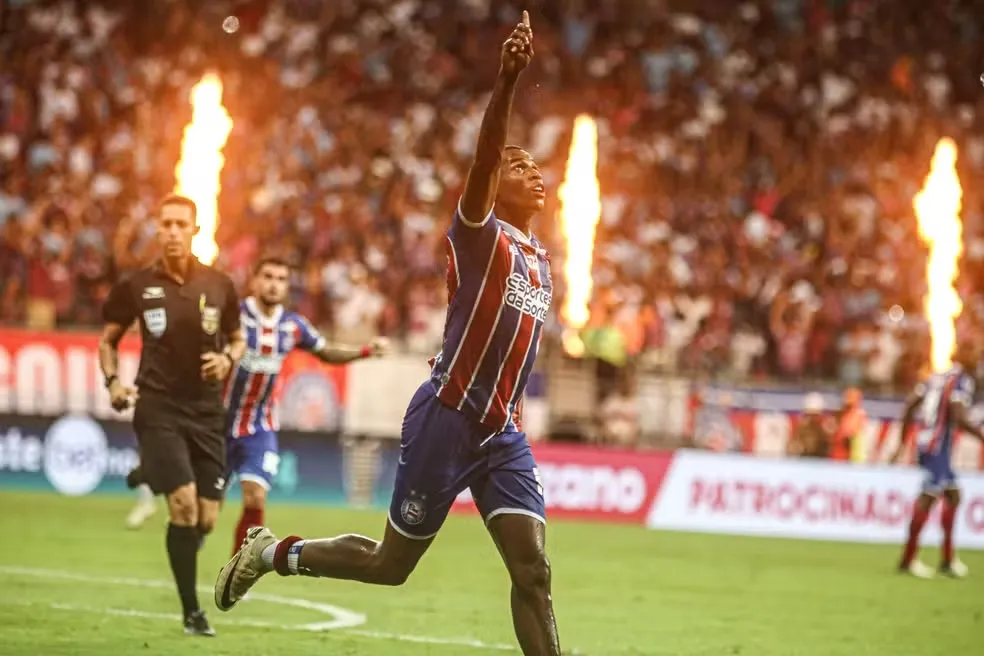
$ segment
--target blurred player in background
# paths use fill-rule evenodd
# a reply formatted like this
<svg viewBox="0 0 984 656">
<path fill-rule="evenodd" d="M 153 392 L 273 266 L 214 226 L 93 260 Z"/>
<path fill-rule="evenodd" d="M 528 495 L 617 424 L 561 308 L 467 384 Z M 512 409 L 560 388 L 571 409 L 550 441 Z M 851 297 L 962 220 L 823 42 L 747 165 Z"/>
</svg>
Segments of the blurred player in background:
<svg viewBox="0 0 984 656">
<path fill-rule="evenodd" d="M 550 591 L 550 568 L 545 552 L 545 510 L 539 476 L 527 438 L 518 425 L 522 396 L 537 353 L 552 291 L 548 254 L 530 232 L 532 219 L 543 207 L 545 195 L 541 174 L 529 154 L 520 148 L 505 146 L 512 102 L 518 78 L 532 58 L 532 33 L 526 11 L 503 47 L 499 75 L 480 129 L 475 156 L 447 238 L 449 303 L 442 351 L 432 362 L 431 378 L 417 390 L 405 415 L 396 483 L 383 539 L 379 542 L 356 534 L 311 541 L 292 535 L 280 541 L 266 528 L 251 529 L 243 547 L 220 572 L 214 588 L 217 607 L 229 611 L 264 574 L 271 573 L 336 578 L 383 585 L 399 585 L 405 582 L 436 536 L 459 492 L 469 487 L 513 582 L 511 598 L 514 628 L 524 655 L 559 656 L 560 650 Z"/>
<path fill-rule="evenodd" d="M 227 486 L 235 473 L 239 480 L 243 499 L 243 509 L 236 530 L 232 552 L 239 550 L 249 528 L 263 525 L 266 499 L 280 463 L 277 436 L 279 420 L 273 396 L 276 379 L 288 354 L 297 348 L 311 353 L 325 363 L 346 364 L 359 359 L 384 355 L 387 348 L 386 340 L 378 339 L 363 347 L 330 346 L 305 317 L 282 307 L 288 293 L 290 269 L 286 259 L 270 256 L 260 260 L 255 267 L 251 287 L 252 294 L 241 303 L 241 321 L 246 338 L 247 350 L 226 382 L 225 400 L 227 411 Z"/>
<path fill-rule="evenodd" d="M 917 558 L 920 534 L 937 499 L 943 497 L 941 520 L 943 538 L 940 573 L 959 578 L 968 575 L 968 567 L 955 557 L 953 539 L 956 511 L 960 502 L 960 492 L 952 465 L 953 440 L 957 432 L 962 431 L 984 441 L 982 429 L 969 420 L 969 411 L 975 394 L 976 382 L 973 374 L 981 357 L 981 349 L 964 341 L 958 348 L 953 365 L 947 372 L 934 374 L 918 385 L 907 402 L 903 417 L 899 447 L 891 459 L 897 463 L 905 449 L 910 428 L 915 422 L 917 433 L 917 461 L 925 476 L 921 493 L 914 506 L 907 540 L 899 566 L 900 571 L 922 578 L 931 578 L 935 571 Z"/>
</svg>

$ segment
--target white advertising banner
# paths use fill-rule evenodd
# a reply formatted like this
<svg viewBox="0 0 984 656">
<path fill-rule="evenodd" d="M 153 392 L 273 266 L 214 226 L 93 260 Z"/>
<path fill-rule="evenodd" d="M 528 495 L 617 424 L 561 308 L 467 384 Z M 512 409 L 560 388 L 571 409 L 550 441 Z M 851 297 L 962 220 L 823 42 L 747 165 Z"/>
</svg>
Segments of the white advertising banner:
<svg viewBox="0 0 984 656">
<path fill-rule="evenodd" d="M 860 542 L 902 543 L 906 534 L 912 505 L 920 490 L 921 473 L 915 468 L 853 466 L 849 464 L 806 460 L 776 460 L 760 457 L 680 450 L 675 455 L 648 517 L 648 526 L 657 529 Z M 964 500 L 958 512 L 955 542 L 960 547 L 984 549 L 984 474 L 967 474 L 959 478 Z M 938 504 L 923 534 L 923 544 L 937 544 L 941 538 Z"/>
</svg>

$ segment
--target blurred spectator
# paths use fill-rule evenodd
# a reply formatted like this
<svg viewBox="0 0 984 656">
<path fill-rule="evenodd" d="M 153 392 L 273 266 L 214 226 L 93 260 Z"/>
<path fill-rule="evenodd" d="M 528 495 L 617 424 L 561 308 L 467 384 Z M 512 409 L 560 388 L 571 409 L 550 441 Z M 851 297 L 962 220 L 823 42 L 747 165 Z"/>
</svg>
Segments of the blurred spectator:
<svg viewBox="0 0 984 656">
<path fill-rule="evenodd" d="M 605 444 L 624 447 L 635 446 L 638 442 L 640 434 L 639 415 L 639 399 L 634 386 L 634 377 L 626 375 L 621 377 L 620 385 L 602 402 L 598 410 L 601 441 Z"/>
<path fill-rule="evenodd" d="M 958 142 L 966 248 L 960 282 L 970 330 L 984 323 L 984 136 L 984 105 L 976 75 L 968 75 L 962 63 L 981 60 L 982 0 L 936 3 L 911 0 L 746 0 L 736 5 L 715 0 L 632 2 L 557 0 L 534 11 L 538 59 L 522 83 L 510 140 L 530 144 L 552 189 L 562 180 L 572 118 L 588 112 L 599 120 L 599 179 L 603 195 L 594 266 L 595 299 L 614 299 L 592 323 L 611 344 L 612 362 L 708 375 L 836 378 L 853 386 L 907 385 L 926 354 L 927 330 L 921 319 L 925 254 L 911 208 L 939 137 L 952 136 Z M 260 249 L 287 252 L 297 266 L 291 300 L 326 330 L 341 336 L 385 333 L 432 352 L 438 344 L 444 273 L 444 231 L 458 197 L 496 65 L 495 50 L 524 3 L 483 0 L 343 0 L 320 3 L 291 0 L 125 3 L 114 0 L 25 0 L 4 4 L 0 53 L 0 323 L 93 324 L 106 282 L 152 258 L 149 218 L 157 198 L 172 189 L 191 87 L 208 68 L 218 71 L 224 83 L 224 102 L 234 120 L 222 172 L 220 262 L 241 285 Z M 556 311 L 563 301 L 564 246 L 552 199 L 535 230 L 555 255 Z M 242 28 L 234 36 L 220 33 L 222 17 L 237 12 Z"/>
<path fill-rule="evenodd" d="M 823 397 L 817 394 L 809 394 L 805 400 L 803 416 L 797 424 L 793 434 L 787 443 L 787 455 L 797 457 L 826 458 L 829 452 L 832 434 L 831 419 L 823 414 Z"/>
<path fill-rule="evenodd" d="M 861 391 L 856 388 L 848 388 L 843 395 L 843 406 L 839 414 L 836 430 L 833 435 L 830 454 L 832 459 L 844 461 L 858 462 L 864 462 L 867 456 L 864 438 L 864 432 L 867 422 L 867 415 L 862 405 L 863 397 Z"/>
</svg>

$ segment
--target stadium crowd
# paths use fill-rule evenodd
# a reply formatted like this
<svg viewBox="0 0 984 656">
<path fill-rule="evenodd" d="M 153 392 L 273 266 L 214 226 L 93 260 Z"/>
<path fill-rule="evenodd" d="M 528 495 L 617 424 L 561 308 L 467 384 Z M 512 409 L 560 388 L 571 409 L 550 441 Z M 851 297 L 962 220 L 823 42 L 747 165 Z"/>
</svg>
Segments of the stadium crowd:
<svg viewBox="0 0 984 656">
<path fill-rule="evenodd" d="M 908 384 L 925 358 L 927 327 L 921 319 L 925 255 L 912 208 L 939 138 L 951 135 L 959 146 L 966 250 L 959 284 L 965 304 L 962 331 L 984 318 L 984 219 L 980 180 L 984 171 L 984 107 L 978 74 L 966 62 L 981 61 L 982 2 L 901 0 L 558 0 L 534 4 L 537 61 L 523 80 L 511 141 L 530 146 L 551 189 L 561 183 L 574 116 L 585 112 L 599 119 L 603 210 L 596 251 L 590 349 L 616 366 L 628 362 L 723 375 L 837 378 L 851 385 Z M 289 252 L 297 265 L 292 302 L 338 338 L 379 333 L 404 338 L 412 349 L 437 349 L 445 306 L 443 233 L 454 208 L 496 67 L 500 41 L 524 3 L 483 0 L 180 0 L 140 3 L 123 0 L 6 0 L 0 17 L 0 324 L 94 324 L 110 280 L 148 257 L 155 201 L 173 187 L 183 129 L 190 117 L 188 91 L 207 69 L 218 71 L 225 86 L 223 101 L 234 121 L 222 176 L 219 264 L 244 283 L 252 259 L 264 248 Z M 553 251 L 559 304 L 563 291 L 563 243 L 552 202 L 536 230 Z M 234 12 L 241 22 L 235 35 L 221 31 L 223 17 Z"/>
</svg>

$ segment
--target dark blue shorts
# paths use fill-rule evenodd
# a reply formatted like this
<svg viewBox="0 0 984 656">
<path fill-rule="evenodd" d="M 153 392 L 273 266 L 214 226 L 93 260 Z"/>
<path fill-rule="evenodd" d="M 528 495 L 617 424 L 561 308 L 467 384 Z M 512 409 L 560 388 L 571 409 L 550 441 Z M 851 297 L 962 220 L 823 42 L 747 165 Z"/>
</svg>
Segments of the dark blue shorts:
<svg viewBox="0 0 984 656">
<path fill-rule="evenodd" d="M 938 495 L 945 490 L 957 488 L 957 478 L 953 470 L 949 454 L 919 453 L 918 462 L 924 473 L 922 488 L 923 494 Z"/>
<path fill-rule="evenodd" d="M 401 534 L 412 539 L 426 539 L 435 536 L 446 518 L 455 499 L 464 489 L 469 488 L 478 509 L 486 523 L 495 516 L 503 514 L 524 514 L 545 523 L 545 508 L 536 464 L 525 433 L 514 432 L 491 435 L 491 431 L 461 412 L 446 406 L 437 398 L 431 383 L 427 381 L 418 389 L 410 403 L 403 422 L 400 457 L 389 515 L 390 524 Z"/>
<path fill-rule="evenodd" d="M 277 473 L 280 461 L 277 436 L 275 432 L 260 432 L 252 435 L 236 437 L 227 436 L 227 485 L 235 476 L 241 481 L 249 481 L 257 483 L 269 490 Z"/>
</svg>

